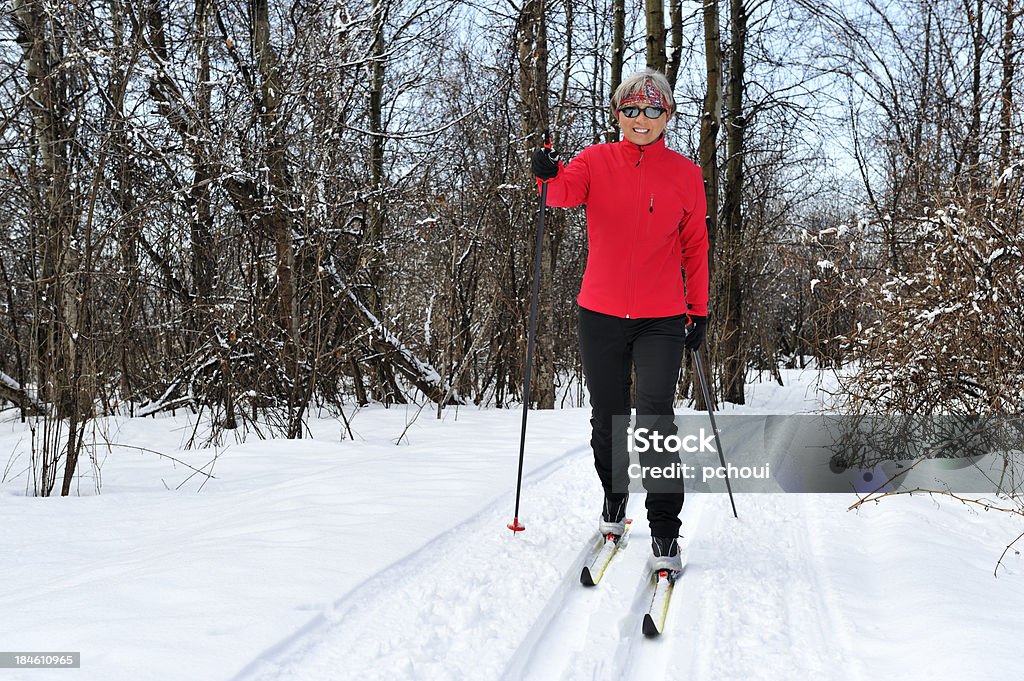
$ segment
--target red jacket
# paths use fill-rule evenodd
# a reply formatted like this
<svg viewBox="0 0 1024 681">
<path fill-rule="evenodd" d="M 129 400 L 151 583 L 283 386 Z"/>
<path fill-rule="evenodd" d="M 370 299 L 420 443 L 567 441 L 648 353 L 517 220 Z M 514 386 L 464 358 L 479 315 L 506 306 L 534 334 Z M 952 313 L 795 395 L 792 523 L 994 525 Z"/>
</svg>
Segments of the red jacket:
<svg viewBox="0 0 1024 681">
<path fill-rule="evenodd" d="M 560 165 L 557 177 L 548 181 L 547 205 L 554 207 L 572 207 L 586 203 L 588 259 L 577 303 L 592 311 L 624 318 L 650 318 L 671 316 L 688 312 L 698 315 L 707 315 L 708 287 L 708 238 L 706 222 L 706 203 L 701 169 L 690 160 L 666 148 L 663 137 L 643 148 L 627 141 L 589 146 L 566 166 Z M 682 270 L 686 273 L 685 289 Z"/>
</svg>

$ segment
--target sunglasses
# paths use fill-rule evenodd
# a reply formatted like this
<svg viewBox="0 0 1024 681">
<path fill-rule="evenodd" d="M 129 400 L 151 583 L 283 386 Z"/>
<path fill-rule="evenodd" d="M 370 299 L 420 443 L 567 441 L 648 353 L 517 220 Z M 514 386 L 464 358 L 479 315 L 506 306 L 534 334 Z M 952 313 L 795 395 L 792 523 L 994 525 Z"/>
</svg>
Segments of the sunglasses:
<svg viewBox="0 0 1024 681">
<path fill-rule="evenodd" d="M 643 108 L 636 106 L 626 106 L 618 109 L 618 112 L 631 119 L 638 117 L 641 112 L 643 112 L 644 116 L 649 119 L 656 119 L 666 112 L 666 110 L 660 107 L 650 106 Z"/>
</svg>

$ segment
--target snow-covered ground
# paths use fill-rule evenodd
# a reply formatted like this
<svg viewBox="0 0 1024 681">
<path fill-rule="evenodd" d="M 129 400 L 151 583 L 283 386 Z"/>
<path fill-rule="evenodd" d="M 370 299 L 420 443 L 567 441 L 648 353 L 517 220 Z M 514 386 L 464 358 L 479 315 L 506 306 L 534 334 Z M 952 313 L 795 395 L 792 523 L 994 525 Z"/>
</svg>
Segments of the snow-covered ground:
<svg viewBox="0 0 1024 681">
<path fill-rule="evenodd" d="M 0 425 L 0 541 L 0 651 L 81 651 L 81 670 L 0 670 L 0 680 L 84 679 L 282 681 L 356 679 L 887 679 L 1008 679 L 1020 677 L 1019 624 L 1024 607 L 1024 559 L 1011 553 L 996 579 L 991 572 L 1005 545 L 1024 530 L 1021 521 L 930 498 L 895 498 L 850 513 L 846 495 L 739 495 L 735 520 L 724 495 L 690 495 L 684 508 L 682 533 L 687 565 L 662 638 L 648 641 L 640 634 L 641 582 L 650 539 L 640 497 L 631 501 L 634 535 L 599 588 L 580 588 L 577 577 L 585 541 L 593 532 L 601 495 L 590 460 L 588 412 L 582 408 L 530 413 L 522 517 L 528 531 L 515 537 L 504 526 L 511 519 L 521 411 L 449 409 L 441 420 L 405 407 L 364 409 L 351 419 L 355 439 L 343 438 L 340 420 L 313 419 L 313 439 L 260 441 L 202 450 L 182 450 L 195 427 L 186 416 L 106 420 L 96 434 L 102 493 L 97 495 L 93 465 L 83 461 L 78 497 L 40 499 L 25 495 L 30 436 L 10 411 Z M 817 373 L 787 372 L 785 389 L 771 383 L 752 384 L 746 413 L 794 413 L 818 408 Z M 209 481 L 182 464 L 213 472 Z"/>
</svg>

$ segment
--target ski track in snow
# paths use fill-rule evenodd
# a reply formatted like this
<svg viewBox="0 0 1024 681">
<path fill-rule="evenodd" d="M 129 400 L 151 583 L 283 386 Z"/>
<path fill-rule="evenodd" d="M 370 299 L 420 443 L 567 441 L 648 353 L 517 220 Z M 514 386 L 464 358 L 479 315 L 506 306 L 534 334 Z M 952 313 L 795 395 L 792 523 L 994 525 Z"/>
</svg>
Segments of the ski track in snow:
<svg viewBox="0 0 1024 681">
<path fill-rule="evenodd" d="M 634 524 L 624 545 L 620 548 L 599 585 L 595 587 L 583 587 L 578 580 L 587 547 L 581 553 L 579 565 L 574 565 L 559 594 L 537 620 L 505 670 L 502 680 L 512 681 L 523 679 L 613 679 L 622 677 L 629 653 L 642 635 L 639 625 L 651 593 L 644 583 L 646 557 L 651 535 L 644 529 L 642 500 L 635 497 L 630 500 L 628 515 L 634 518 Z"/>
<path fill-rule="evenodd" d="M 663 636 L 647 639 L 639 627 L 651 595 L 645 578 L 650 536 L 641 495 L 631 497 L 629 513 L 635 520 L 628 544 L 618 553 L 599 587 L 585 588 L 577 581 L 589 545 L 581 545 L 579 537 L 596 537 L 595 525 L 600 493 L 592 472 L 589 453 L 577 447 L 529 476 L 524 487 L 524 533 L 514 537 L 505 528 L 511 504 L 508 495 L 346 595 L 328 612 L 258 659 L 237 677 L 239 681 L 302 681 L 335 677 L 341 669 L 349 679 L 540 679 L 556 681 L 670 678 L 774 680 L 779 669 L 791 669 L 794 678 L 853 681 L 867 678 L 859 671 L 827 582 L 827 571 L 814 557 L 820 550 L 814 535 L 825 528 L 812 525 L 813 510 L 806 499 L 780 505 L 768 495 L 741 495 L 736 500 L 741 519 L 734 519 L 725 495 L 689 494 L 683 513 L 684 572 L 676 587 Z"/>
<path fill-rule="evenodd" d="M 675 585 L 663 634 L 656 638 L 646 639 L 639 630 L 626 644 L 630 648 L 621 656 L 623 671 L 618 678 L 642 681 L 654 678 L 676 678 L 674 667 L 703 659 L 710 650 L 699 645 L 697 638 L 700 628 L 696 603 L 702 588 L 700 582 L 699 558 L 695 554 L 695 542 L 691 537 L 698 537 L 703 533 L 706 514 L 709 505 L 718 505 L 712 512 L 723 513 L 720 503 L 722 497 L 703 494 L 693 494 L 687 497 L 681 517 L 683 538 L 680 542 L 684 560 L 683 573 Z M 633 619 L 637 622 L 647 608 L 652 592 L 645 588 L 637 605 L 638 613 Z M 641 556 L 646 565 L 648 546 Z"/>
<path fill-rule="evenodd" d="M 426 546 L 356 588 L 291 638 L 265 653 L 235 678 L 239 680 L 277 681 L 334 678 L 342 668 L 347 679 L 496 679 L 533 622 L 572 579 L 573 563 L 582 566 L 583 552 L 577 538 L 594 531 L 595 515 L 584 514 L 577 500 L 592 495 L 594 509 L 600 509 L 600 489 L 593 472 L 589 447 L 577 447 L 525 477 L 521 517 L 528 530 L 514 537 L 504 525 L 510 520 L 513 498 L 506 494 L 477 515 L 429 542 Z"/>
<path fill-rule="evenodd" d="M 821 592 L 820 570 L 807 539 L 810 532 L 804 503 L 779 505 L 767 495 L 742 495 L 736 498 L 740 519 L 719 511 L 697 534 L 692 553 L 691 570 L 681 586 L 694 596 L 671 604 L 683 611 L 684 622 L 670 615 L 668 636 L 680 646 L 682 636 L 690 637 L 689 649 L 710 651 L 681 664 L 689 668 L 688 678 L 748 681 L 757 679 L 774 680 L 779 669 L 790 669 L 793 678 L 845 681 L 860 678 L 851 661 L 853 657 L 837 636 L 835 609 Z"/>
<path fill-rule="evenodd" d="M 673 622 L 673 617 L 681 608 L 684 613 L 684 584 L 690 584 L 687 565 L 674 593 L 666 634 L 659 638 L 648 638 L 643 635 L 641 625 L 643 615 L 648 609 L 653 592 L 647 579 L 650 533 L 644 518 L 646 512 L 641 495 L 630 499 L 629 515 L 635 519 L 628 542 L 616 555 L 605 577 L 597 587 L 585 588 L 578 583 L 579 568 L 573 570 L 566 591 L 557 598 L 558 605 L 549 616 L 539 618 L 531 634 L 517 652 L 502 678 L 508 681 L 523 679 L 579 680 L 638 679 L 666 678 L 672 660 L 684 651 L 701 654 L 680 636 L 684 648 L 676 648 L 677 641 L 667 641 L 671 630 L 681 628 L 683 621 Z M 682 516 L 684 533 L 692 532 L 699 526 L 702 513 L 709 499 L 702 495 L 693 495 L 685 505 Z"/>
</svg>

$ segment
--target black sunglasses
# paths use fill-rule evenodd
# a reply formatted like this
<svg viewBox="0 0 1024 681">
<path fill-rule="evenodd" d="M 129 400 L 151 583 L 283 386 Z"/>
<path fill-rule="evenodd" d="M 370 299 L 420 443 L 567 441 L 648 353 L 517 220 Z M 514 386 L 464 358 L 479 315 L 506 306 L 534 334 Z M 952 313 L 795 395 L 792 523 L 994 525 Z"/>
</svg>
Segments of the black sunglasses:
<svg viewBox="0 0 1024 681">
<path fill-rule="evenodd" d="M 649 106 L 642 109 L 636 106 L 627 106 L 618 109 L 618 111 L 628 118 L 636 118 L 642 111 L 647 119 L 657 119 L 667 111 L 661 107 Z"/>
</svg>

